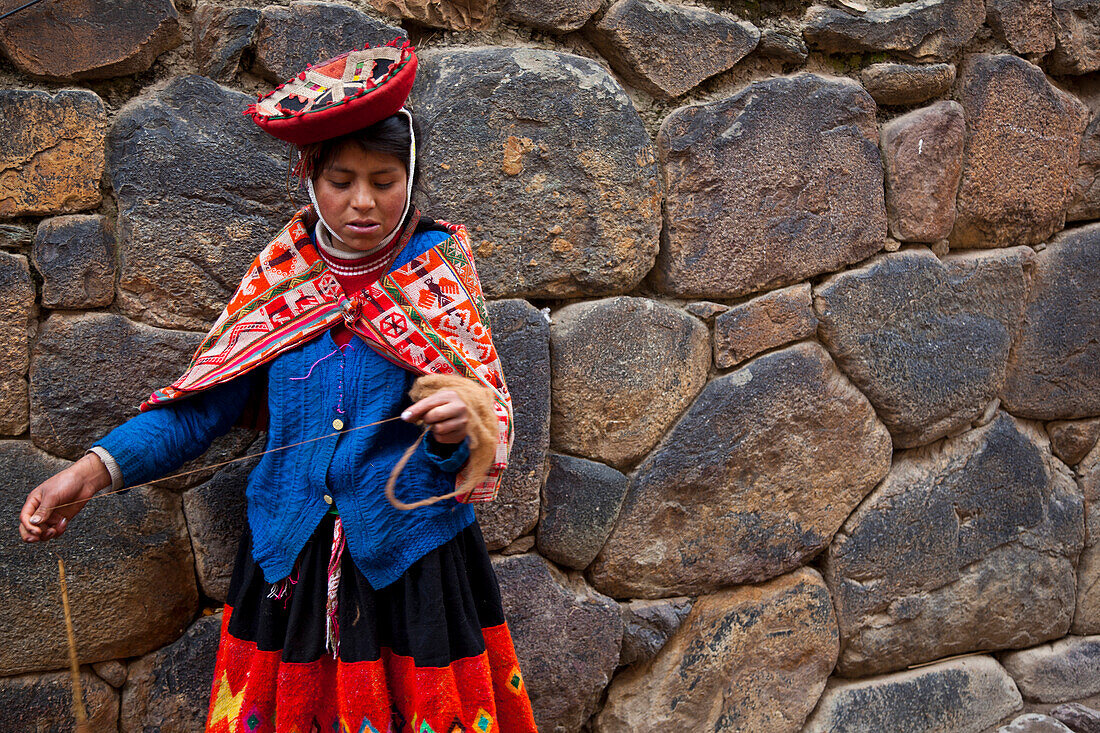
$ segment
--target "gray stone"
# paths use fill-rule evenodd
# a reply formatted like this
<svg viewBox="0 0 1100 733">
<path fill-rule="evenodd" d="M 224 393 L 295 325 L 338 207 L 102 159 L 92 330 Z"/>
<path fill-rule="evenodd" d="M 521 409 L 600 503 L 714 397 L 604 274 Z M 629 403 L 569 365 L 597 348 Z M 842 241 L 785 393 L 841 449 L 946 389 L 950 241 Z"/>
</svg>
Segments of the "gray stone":
<svg viewBox="0 0 1100 733">
<path fill-rule="evenodd" d="M 34 235 L 34 231 L 23 226 L 8 224 L 0 224 L 0 248 L 9 249 L 20 249 L 29 248 L 32 244 Z"/>
<path fill-rule="evenodd" d="M 91 663 L 144 654 L 177 638 L 199 609 L 192 554 L 178 496 L 156 489 L 142 489 L 93 499 L 77 514 L 62 537 L 46 543 L 25 544 L 14 530 L 0 533 L 0 565 L 6 569 L 0 577 L 0 596 L 6 600 L 0 630 L 0 675 L 67 668 L 69 658 L 58 588 L 57 554 L 64 560 L 73 621 L 80 662 Z M 7 517 L 16 518 L 29 491 L 69 463 L 44 454 L 25 441 L 0 441 L 0 463 L 8 476 L 0 492 L 0 512 Z"/>
<path fill-rule="evenodd" d="M 38 226 L 32 253 L 34 267 L 43 276 L 42 306 L 48 308 L 89 308 L 109 305 L 114 300 L 115 246 L 113 233 L 107 229 L 105 217 L 97 215 L 88 216 L 70 215 L 43 220 Z"/>
<path fill-rule="evenodd" d="M 1067 703 L 1056 707 L 1051 711 L 1051 715 L 1077 733 L 1098 733 L 1100 729 L 1100 712 L 1084 705 L 1077 703 Z"/>
<path fill-rule="evenodd" d="M 1069 421 L 1053 421 L 1047 424 L 1046 428 L 1051 440 L 1053 452 L 1068 465 L 1072 466 L 1077 465 L 1096 444 L 1100 436 L 1100 418 Z"/>
<path fill-rule="evenodd" d="M 260 19 L 260 10 L 245 7 L 231 8 L 205 3 L 196 7 L 193 16 L 193 51 L 196 65 L 201 74 L 218 81 L 230 81 L 235 77 L 239 69 L 242 54 L 251 44 Z"/>
<path fill-rule="evenodd" d="M 732 367 L 762 352 L 815 335 L 817 322 L 812 307 L 810 283 L 803 284 L 767 293 L 730 308 L 715 319 L 714 338 L 715 365 L 720 369 Z"/>
<path fill-rule="evenodd" d="M 508 20 L 550 33 L 560 34 L 579 30 L 602 5 L 602 0 L 504 0 L 501 6 L 502 13 Z"/>
<path fill-rule="evenodd" d="M 761 33 L 759 42 L 756 49 L 763 56 L 776 59 L 784 63 L 799 64 L 803 63 L 808 57 L 808 48 L 800 36 L 792 33 L 785 33 L 775 29 L 765 29 Z"/>
<path fill-rule="evenodd" d="M 30 349 L 29 340 L 33 327 L 35 291 L 27 261 L 23 256 L 0 252 L 0 435 L 19 435 L 27 429 L 29 416 L 28 387 L 26 377 L 30 361 Z"/>
<path fill-rule="evenodd" d="M 1100 223 L 1061 232 L 1036 257 L 1021 332 L 1014 346 L 1001 399 L 1006 409 L 1018 416 L 1042 419 L 1070 419 L 1100 414 L 1100 343 L 1100 277 Z"/>
<path fill-rule="evenodd" d="M 205 331 L 221 312 L 257 252 L 282 228 L 293 210 L 285 191 L 287 146 L 264 133 L 240 112 L 252 101 L 245 95 L 225 88 L 204 77 L 184 75 L 148 98 L 140 98 L 122 109 L 108 137 L 108 172 L 119 202 L 118 239 L 122 263 L 118 286 L 118 302 L 123 313 L 158 326 Z M 234 154 L 247 149 L 248 155 Z"/>
<path fill-rule="evenodd" d="M 956 216 L 955 197 L 961 172 L 965 125 L 963 109 L 956 101 L 944 101 L 888 121 L 882 128 L 882 151 L 886 176 L 886 205 L 891 235 L 900 241 L 933 242 L 947 238 L 951 232 Z"/>
<path fill-rule="evenodd" d="M 888 470 L 891 450 L 888 432 L 877 419 L 870 404 L 837 370 L 822 348 L 811 341 L 761 356 L 731 373 L 711 381 L 654 453 L 635 472 L 615 528 L 588 573 L 594 586 L 611 596 L 648 598 L 704 593 L 732 583 L 758 582 L 798 567 L 826 546 L 843 521 Z"/>
<path fill-rule="evenodd" d="M 5 174 L 0 180 L 0 218 L 17 216 L 74 212 L 96 207 L 101 199 L 99 184 L 104 168 L 104 145 L 107 118 L 103 102 L 95 93 L 83 90 L 63 90 L 52 96 L 46 92 L 17 89 L 0 89 L 0 170 Z"/>
<path fill-rule="evenodd" d="M 221 613 L 200 617 L 191 625 L 183 636 L 169 645 L 143 657 L 131 664 L 128 679 L 121 697 L 120 733 L 142 733 L 153 730 L 163 733 L 189 733 L 203 729 L 206 722 L 222 618 Z"/>
<path fill-rule="evenodd" d="M 31 371 L 31 401 L 34 407 L 30 429 L 35 445 L 57 455 L 77 459 L 97 440 L 126 419 L 136 414 L 138 405 L 154 391 L 171 383 L 182 373 L 201 338 L 200 334 L 158 329 L 134 323 L 118 315 L 105 313 L 89 313 L 77 315 L 54 315 L 45 321 L 35 346 Z"/>
<path fill-rule="evenodd" d="M 1077 567 L 1077 577 L 1076 604 L 1072 629 L 1075 634 L 1100 634 L 1100 445 L 1096 445 L 1078 465 L 1079 484 L 1085 503 L 1085 528 L 1086 542 Z"/>
<path fill-rule="evenodd" d="M 1022 699 L 1011 678 L 991 657 L 977 656 L 938 664 L 895 674 L 850 681 L 834 678 L 830 681 L 803 733 L 824 733 L 834 731 L 850 731 L 854 733 L 876 733 L 883 730 L 898 733 L 981 733 L 1021 707 Z"/>
<path fill-rule="evenodd" d="M 435 193 L 431 210 L 450 221 L 468 222 L 482 282 L 489 296 L 590 297 L 631 291 L 654 264 L 661 226 L 661 187 L 655 152 L 637 111 L 618 83 L 593 61 L 567 54 L 524 48 L 485 48 L 424 52 L 414 94 L 423 131 L 421 152 L 426 180 Z"/>
<path fill-rule="evenodd" d="M 1028 286 L 1027 274 L 1035 255 L 1026 247 L 1000 251 L 949 256 L 942 261 L 925 249 L 912 249 L 877 257 L 864 266 L 832 276 L 815 289 L 815 308 L 819 321 L 819 335 L 841 367 L 873 403 L 880 418 L 890 430 L 896 448 L 919 446 L 968 426 L 996 395 L 1003 384 L 1013 336 L 1018 330 Z"/>
<path fill-rule="evenodd" d="M 554 449 L 604 462 L 622 471 L 646 455 L 706 383 L 711 351 L 707 329 L 698 320 L 673 307 L 644 298 L 618 297 L 572 304 L 554 313 L 551 331 L 552 388 L 551 443 Z"/>
<path fill-rule="evenodd" d="M 125 664 L 117 660 L 110 660 L 93 664 L 92 667 L 96 674 L 113 687 L 118 688 L 122 687 L 126 680 L 127 676 L 128 670 Z"/>
<path fill-rule="evenodd" d="M 514 438 L 508 466 L 496 499 L 492 502 L 475 506 L 487 546 L 493 550 L 505 547 L 534 528 L 539 516 L 540 492 L 547 470 L 550 428 L 550 329 L 546 319 L 539 310 L 522 300 L 505 300 L 488 303 L 493 339 L 512 398 L 514 417 Z"/>
<path fill-rule="evenodd" d="M 856 15 L 837 8 L 814 5 L 804 15 L 804 37 L 811 47 L 828 52 L 891 52 L 905 60 L 949 62 L 974 36 L 985 19 L 984 0 L 918 0 L 890 7 L 877 7 Z"/>
<path fill-rule="evenodd" d="M 647 663 L 654 658 L 680 626 L 690 611 L 694 601 L 688 597 L 654 600 L 635 600 L 620 604 L 624 626 L 623 642 L 619 662 L 620 666 Z"/>
<path fill-rule="evenodd" d="M 77 3 L 39 3 L 0 23 L 0 50 L 21 71 L 34 77 L 57 81 L 80 79 L 100 79 L 137 74 L 148 69 L 160 54 L 179 45 L 182 39 L 178 14 L 171 0 L 83 0 Z"/>
<path fill-rule="evenodd" d="M 1100 0 L 1051 0 L 1054 19 L 1055 48 L 1046 58 L 1045 65 L 1049 72 L 1055 74 L 1083 74 L 1100 69 Z"/>
<path fill-rule="evenodd" d="M 1054 48 L 1055 42 L 1051 0 L 987 0 L 987 20 L 997 37 L 1009 44 L 1016 53 L 1042 55 Z"/>
<path fill-rule="evenodd" d="M 457 31 L 484 30 L 490 26 L 495 14 L 496 0 L 369 0 L 370 4 L 376 9 L 397 19 L 408 19 L 420 25 Z"/>
<path fill-rule="evenodd" d="M 755 82 L 732 98 L 708 104 L 680 108 L 667 117 L 657 138 L 666 177 L 667 232 L 654 274 L 655 284 L 664 292 L 681 297 L 728 298 L 791 284 L 866 258 L 882 248 L 887 228 L 874 101 L 857 83 L 808 74 Z"/>
<path fill-rule="evenodd" d="M 825 574 L 837 611 L 843 647 L 837 671 L 844 676 L 860 676 L 900 669 L 912 664 L 970 651 L 1026 647 L 1066 634 L 1074 611 L 1074 568 L 1084 540 L 1083 502 L 1064 466 L 1052 457 L 1046 439 L 1035 427 L 1000 412 L 990 424 L 931 446 L 896 454 L 889 475 L 847 520 L 825 554 Z"/>
<path fill-rule="evenodd" d="M 254 38 L 254 71 L 271 83 L 282 83 L 306 69 L 307 65 L 318 63 L 355 48 L 383 45 L 396 38 L 407 39 L 407 33 L 399 27 L 389 25 L 354 8 L 331 2 L 319 2 L 296 0 L 288 6 L 269 5 L 263 9 Z"/>
<path fill-rule="evenodd" d="M 1041 69 L 1014 55 L 972 54 L 963 62 L 956 94 L 966 113 L 965 163 L 957 197 L 957 219 L 950 237 L 951 247 L 999 247 L 1042 242 L 1064 225 L 1066 211 L 1074 196 L 1081 137 L 1087 122 L 1087 109 L 1079 100 L 1052 85 Z"/>
<path fill-rule="evenodd" d="M 503 605 L 538 727 L 545 731 L 577 731 L 591 715 L 617 664 L 623 629 L 618 604 L 589 588 L 578 575 L 564 576 L 537 554 L 496 558 L 493 563 L 500 583 Z"/>
<path fill-rule="evenodd" d="M 57 731 L 74 731 L 76 723 L 72 709 L 73 699 L 71 676 L 67 671 L 47 674 L 0 678 L 0 727 L 7 733 L 51 733 Z M 114 733 L 117 729 L 119 703 L 117 693 L 92 673 L 82 670 L 80 677 L 84 703 L 88 718 L 89 730 L 95 733 Z"/>
<path fill-rule="evenodd" d="M 876 102 L 881 105 L 905 106 L 924 102 L 947 93 L 954 82 L 956 70 L 954 65 L 945 63 L 936 64 L 912 65 L 887 62 L 872 64 L 861 71 L 861 81 Z"/>
<path fill-rule="evenodd" d="M 652 662 L 644 666 L 630 668 L 615 678 L 595 729 L 601 733 L 655 733 L 659 731 L 767 731 L 771 733 L 798 733 L 820 694 L 837 657 L 838 641 L 835 619 L 824 583 L 814 570 L 802 569 L 759 586 L 728 589 L 699 599 L 678 631 Z"/>
<path fill-rule="evenodd" d="M 1046 715 L 1034 713 L 1030 713 L 1017 717 L 1008 724 L 998 728 L 996 733 L 1074 733 L 1071 729 L 1062 724 L 1059 720 Z"/>
<path fill-rule="evenodd" d="M 617 0 L 596 24 L 590 27 L 589 37 L 618 73 L 628 82 L 659 98 L 677 97 L 691 90 L 707 78 L 730 69 L 755 48 L 761 33 L 753 24 L 697 7 L 673 5 L 653 0 Z"/>
<path fill-rule="evenodd" d="M 1076 173 L 1075 193 L 1066 216 L 1067 221 L 1074 221 L 1100 218 L 1100 78 L 1090 76 L 1080 79 L 1084 82 L 1076 93 L 1090 106 L 1092 118 L 1082 136 L 1078 166 Z"/>
<path fill-rule="evenodd" d="M 618 515 L 627 487 L 628 479 L 618 471 L 603 464 L 574 457 L 555 454 L 551 456 L 549 473 L 542 494 L 542 509 L 537 538 L 539 553 L 558 564 L 577 569 L 583 569 L 591 563 L 607 538 Z"/>
<path fill-rule="evenodd" d="M 1025 700 L 1043 703 L 1057 703 L 1087 698 L 1100 692 L 1100 636 L 1083 637 L 1077 636 L 1068 636 L 1052 643 L 1001 655 L 1000 662 L 1013 678 Z"/>
</svg>

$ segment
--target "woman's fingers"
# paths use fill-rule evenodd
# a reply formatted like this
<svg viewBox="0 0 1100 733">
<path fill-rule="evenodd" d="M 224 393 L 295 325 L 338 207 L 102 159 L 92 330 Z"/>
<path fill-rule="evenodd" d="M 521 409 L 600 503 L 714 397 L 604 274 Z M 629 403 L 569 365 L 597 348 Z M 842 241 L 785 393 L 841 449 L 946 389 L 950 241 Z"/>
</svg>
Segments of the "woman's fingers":
<svg viewBox="0 0 1100 733">
<path fill-rule="evenodd" d="M 437 441 L 448 443 L 459 443 L 466 435 L 469 410 L 458 394 L 452 390 L 441 390 L 409 407 L 402 415 L 403 419 L 410 422 L 420 419 L 430 426 Z"/>
</svg>

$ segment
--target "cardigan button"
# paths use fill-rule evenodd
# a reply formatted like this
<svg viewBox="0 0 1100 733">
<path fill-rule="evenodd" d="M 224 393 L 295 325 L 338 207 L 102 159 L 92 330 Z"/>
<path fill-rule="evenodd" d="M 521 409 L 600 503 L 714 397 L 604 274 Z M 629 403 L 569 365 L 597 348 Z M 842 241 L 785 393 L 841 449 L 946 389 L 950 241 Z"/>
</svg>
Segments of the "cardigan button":
<svg viewBox="0 0 1100 733">
<path fill-rule="evenodd" d="M 339 418 L 333 419 L 332 426 L 333 428 L 338 431 L 342 430 L 346 424 Z"/>
<path fill-rule="evenodd" d="M 333 504 L 333 497 L 327 494 L 326 493 L 323 497 L 324 502 L 329 505 Z"/>
</svg>

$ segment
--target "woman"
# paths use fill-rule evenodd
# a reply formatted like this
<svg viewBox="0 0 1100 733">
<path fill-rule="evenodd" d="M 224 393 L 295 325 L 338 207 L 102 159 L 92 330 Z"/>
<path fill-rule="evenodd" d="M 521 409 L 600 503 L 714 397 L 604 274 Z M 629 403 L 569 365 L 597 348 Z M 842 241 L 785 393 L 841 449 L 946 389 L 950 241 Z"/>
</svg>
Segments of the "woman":
<svg viewBox="0 0 1100 733">
<path fill-rule="evenodd" d="M 396 43 L 346 54 L 302 73 L 250 108 L 253 119 L 270 132 L 299 145 L 298 173 L 305 178 L 313 205 L 300 211 L 258 257 L 182 377 L 143 403 L 143 412 L 102 439 L 87 455 L 31 492 L 21 514 L 20 532 L 29 543 L 58 537 L 85 501 L 104 488 L 137 485 L 163 475 L 200 453 L 258 403 L 267 412 L 267 446 L 247 485 L 249 530 L 242 539 L 226 604 L 207 725 L 207 731 L 534 731 L 534 721 L 503 614 L 496 580 L 469 501 L 493 498 L 512 438 L 510 402 L 488 328 L 464 229 L 421 218 L 410 201 L 416 178 L 415 131 L 405 103 L 417 62 L 411 46 Z M 382 489 L 400 463 L 392 500 Z M 431 429 L 422 444 L 416 421 Z"/>
</svg>

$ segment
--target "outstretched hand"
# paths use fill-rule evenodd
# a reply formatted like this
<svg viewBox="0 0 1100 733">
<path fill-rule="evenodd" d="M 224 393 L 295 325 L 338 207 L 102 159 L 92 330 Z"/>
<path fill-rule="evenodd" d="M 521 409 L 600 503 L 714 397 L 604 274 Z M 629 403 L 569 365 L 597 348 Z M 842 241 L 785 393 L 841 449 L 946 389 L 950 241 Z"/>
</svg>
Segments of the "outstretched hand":
<svg viewBox="0 0 1100 733">
<path fill-rule="evenodd" d="M 111 484 L 110 474 L 99 458 L 93 454 L 88 454 L 64 470 L 49 478 L 30 492 L 20 514 L 19 532 L 24 541 L 31 542 L 50 540 L 63 534 L 72 519 L 95 493 Z"/>
<path fill-rule="evenodd" d="M 438 443 L 457 444 L 466 438 L 469 414 L 467 406 L 456 391 L 444 388 L 413 404 L 400 415 L 407 422 L 415 422 L 421 420 L 431 428 L 433 436 Z"/>
</svg>

